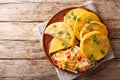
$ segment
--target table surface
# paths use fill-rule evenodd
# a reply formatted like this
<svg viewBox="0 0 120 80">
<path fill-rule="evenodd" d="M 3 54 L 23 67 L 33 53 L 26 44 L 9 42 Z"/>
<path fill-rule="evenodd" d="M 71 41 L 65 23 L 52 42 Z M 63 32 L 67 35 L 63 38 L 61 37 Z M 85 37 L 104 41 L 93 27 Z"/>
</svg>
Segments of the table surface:
<svg viewBox="0 0 120 80">
<path fill-rule="evenodd" d="M 32 32 L 32 29 L 36 27 L 39 24 L 49 19 L 54 15 L 61 10 L 65 8 L 76 6 L 78 6 L 88 0 L 37 0 L 0 0 L 0 80 L 58 80 L 58 78 L 57 73 L 56 73 L 54 68 L 48 60 L 39 44 L 39 42 Z M 99 14 L 103 19 L 103 20 L 108 27 L 109 31 L 109 35 L 112 47 L 115 54 L 115 59 L 107 62 L 102 65 L 101 68 L 96 71 L 92 72 L 91 71 L 91 75 L 87 74 L 88 75 L 84 75 L 80 78 L 77 79 L 80 80 L 120 80 L 120 0 L 94 0 L 95 5 L 98 9 Z"/>
</svg>

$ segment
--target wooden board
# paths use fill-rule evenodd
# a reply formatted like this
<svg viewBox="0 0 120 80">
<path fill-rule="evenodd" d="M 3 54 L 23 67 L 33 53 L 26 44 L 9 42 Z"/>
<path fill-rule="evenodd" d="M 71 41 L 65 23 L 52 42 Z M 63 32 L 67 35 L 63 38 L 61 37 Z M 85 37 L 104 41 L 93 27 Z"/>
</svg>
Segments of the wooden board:
<svg viewBox="0 0 120 80">
<path fill-rule="evenodd" d="M 61 10 L 65 8 L 69 7 L 72 5 L 70 4 L 66 4 L 68 5 L 62 4 L 57 5 L 59 4 L 57 3 L 50 4 L 48 3 L 44 4 L 38 3 L 21 3 L 23 4 L 19 3 L 21 4 L 2 4 L 0 7 L 1 11 L 0 16 L 0 21 L 42 21 L 47 20 L 51 17 L 56 13 Z M 79 5 L 78 3 L 73 5 L 72 6 L 77 6 Z M 57 6 L 57 7 L 54 6 L 58 5 Z"/>
<path fill-rule="evenodd" d="M 92 72 L 87 74 L 88 75 L 82 75 L 84 76 L 77 79 L 80 80 L 92 80 L 90 79 L 95 80 L 100 80 L 98 79 L 103 80 L 119 80 L 120 78 L 119 74 L 120 76 L 120 74 L 117 73 L 120 73 L 120 72 L 119 68 L 120 70 L 119 66 L 120 66 L 118 62 L 119 62 L 119 60 L 115 60 L 113 61 L 109 61 L 109 64 L 108 62 L 103 64 L 103 66 L 102 64 L 100 68 L 95 70 L 95 71 Z M 114 63 L 114 61 L 115 61 L 115 62 Z M 116 66 L 115 67 L 115 65 L 116 65 Z"/>
<path fill-rule="evenodd" d="M 42 45 L 41 47 L 39 41 L 0 41 L 0 59 L 45 59 L 47 58 L 44 52 L 43 53 Z M 111 39 L 111 43 L 114 53 L 116 57 L 116 58 L 120 58 L 120 53 L 119 55 L 120 49 L 119 50 L 120 43 L 120 39 Z"/>
<path fill-rule="evenodd" d="M 39 24 L 41 23 L 36 22 L 32 23 L 26 22 L 27 23 L 23 22 L 0 22 L 0 40 L 37 40 L 37 39 L 33 33 L 33 28 L 34 28 Z"/>
<path fill-rule="evenodd" d="M 34 28 L 40 24 L 42 22 L 31 22 L 33 23 L 29 22 L 0 22 L 0 40 L 38 40 L 35 36 L 33 32 L 33 28 Z M 103 22 L 107 23 L 106 24 L 109 30 L 109 34 L 110 38 L 120 38 L 120 29 L 119 24 L 120 26 L 120 21 L 115 21 L 117 20 L 113 21 L 115 20 L 107 20 Z"/>
<path fill-rule="evenodd" d="M 74 2 L 70 2 L 66 0 L 64 0 L 68 3 L 59 3 L 60 1 L 58 2 L 54 0 L 54 2 L 48 3 L 44 2 L 45 1 L 43 0 L 44 4 L 43 2 L 42 4 L 42 0 L 41 2 L 39 2 L 40 0 L 38 2 L 34 3 L 28 3 L 30 2 L 26 3 L 28 2 L 24 3 L 13 3 L 9 4 L 3 3 L 5 4 L 0 4 L 0 11 L 1 9 L 0 17 L 0 21 L 43 21 L 47 20 L 51 17 L 56 13 L 65 8 L 69 7 L 80 6 L 81 3 L 85 1 L 83 0 L 81 0 L 76 3 L 74 0 Z M 120 12 L 119 7 L 120 3 L 119 2 L 109 1 L 110 2 L 105 3 L 107 2 L 100 2 L 96 3 L 99 10 L 99 13 L 104 20 L 111 20 L 111 19 L 115 20 L 119 20 L 120 15 L 119 14 L 119 10 Z M 18 0 L 13 1 L 13 2 L 17 1 Z M 51 0 L 47 1 L 49 2 Z M 10 1 L 5 1 L 8 2 Z M 117 6 L 116 4 L 117 2 Z M 114 8 L 114 12 L 113 10 Z M 20 2 L 19 0 L 18 1 Z M 102 5 L 103 4 L 105 5 Z M 108 7 L 110 8 L 107 8 Z M 115 17 L 112 17 L 113 16 Z"/>
<path fill-rule="evenodd" d="M 0 0 L 0 80 L 58 80 L 58 77 L 54 68 L 47 59 L 43 51 L 42 46 L 39 45 L 39 42 L 32 32 L 33 28 L 34 28 L 42 22 L 48 20 L 54 15 L 61 10 L 70 7 L 79 6 L 87 0 L 61 0 L 63 1 L 57 0 Z M 104 64 L 98 69 L 90 74 L 89 72 L 87 75 L 81 75 L 83 76 L 77 79 L 80 80 L 100 80 L 98 79 L 105 80 L 120 80 L 120 53 L 119 55 L 120 49 L 120 13 L 120 0 L 93 0 L 98 10 L 99 14 L 103 19 L 109 30 L 109 35 L 112 47 L 115 54 L 116 59 L 112 61 L 110 61 Z M 105 65 L 108 64 L 107 66 Z"/>
<path fill-rule="evenodd" d="M 22 79 L 29 78 L 30 76 L 30 80 L 32 80 L 34 78 L 38 78 L 44 80 L 48 79 L 49 78 L 50 80 L 55 79 L 53 80 L 58 79 L 56 75 L 57 75 L 54 68 L 53 67 L 48 61 L 49 60 L 21 60 L 23 61 L 19 60 L 0 60 L 0 76 L 3 77 L 8 77 L 10 78 L 14 76 L 15 77 L 19 77 L 17 78 Z M 119 74 L 117 73 L 120 73 L 120 61 L 119 59 L 115 59 L 117 60 L 110 61 L 106 64 L 105 62 L 106 65 L 102 66 L 98 69 L 97 69 L 94 71 L 90 73 L 87 73 L 87 75 L 82 75 L 84 76 L 80 78 L 83 80 L 87 80 L 86 79 L 88 80 L 90 79 L 94 80 L 98 79 L 107 80 L 119 80 L 120 78 Z M 1 66 L 5 65 L 4 66 L 4 67 Z M 42 65 L 47 65 L 45 66 Z M 48 78 L 45 78 L 46 77 Z"/>
<path fill-rule="evenodd" d="M 66 0 L 61 0 L 63 1 L 57 0 L 0 0 L 0 3 L 39 3 L 37 2 L 46 3 L 54 3 L 52 2 L 57 3 L 81 3 L 79 2 L 83 3 L 84 2 L 88 0 L 79 0 L 73 1 L 75 0 L 68 0 L 70 1 Z"/>
<path fill-rule="evenodd" d="M 11 77 L 15 76 L 14 77 L 22 78 L 26 77 L 24 78 L 31 77 L 37 77 L 42 78 L 49 77 L 53 78 L 50 76 L 55 76 L 57 75 L 54 68 L 48 60 L 3 60 L 5 61 L 1 60 L 0 61 L 0 77 Z M 46 66 L 43 66 L 44 65 Z"/>
<path fill-rule="evenodd" d="M 0 41 L 0 59 L 6 59 L 4 58 L 11 59 L 45 59 L 46 57 L 43 51 L 42 46 L 41 47 L 39 41 Z"/>
</svg>

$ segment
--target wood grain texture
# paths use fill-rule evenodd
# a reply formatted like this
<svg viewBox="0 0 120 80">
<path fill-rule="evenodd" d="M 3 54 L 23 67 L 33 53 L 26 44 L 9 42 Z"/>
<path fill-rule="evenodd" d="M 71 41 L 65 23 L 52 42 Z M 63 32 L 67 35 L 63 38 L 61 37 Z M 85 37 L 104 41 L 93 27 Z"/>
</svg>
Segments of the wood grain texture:
<svg viewBox="0 0 120 80">
<path fill-rule="evenodd" d="M 18 78 L 14 77 L 1 77 L 0 80 L 59 80 L 57 76 L 56 75 L 52 75 L 52 76 L 38 77 L 16 77 Z"/>
<path fill-rule="evenodd" d="M 119 0 L 115 1 L 116 0 L 112 0 L 108 1 L 110 0 L 106 1 L 101 2 L 103 1 L 97 1 L 95 0 L 95 3 L 98 11 L 101 17 L 106 20 L 119 20 L 120 18 L 119 12 L 120 14 L 120 8 L 119 10 L 120 6 L 120 1 Z M 105 5 L 102 5 L 103 4 Z"/>
<path fill-rule="evenodd" d="M 58 80 L 57 76 L 55 75 L 57 75 L 53 67 L 48 61 L 49 60 L 21 60 L 23 61 L 19 60 L 11 60 L 13 61 L 9 60 L 0 60 L 0 74 L 1 72 L 0 76 L 2 77 L 6 77 L 10 78 L 14 76 L 15 77 L 16 77 L 21 80 L 24 79 L 24 80 L 28 79 L 32 80 L 34 78 L 36 80 Z M 120 78 L 119 74 L 117 73 L 120 73 L 120 61 L 119 59 L 115 59 L 117 60 L 114 60 L 107 62 L 107 65 L 106 63 L 99 68 L 94 71 L 91 72 L 86 74 L 87 75 L 81 75 L 83 76 L 79 79 L 82 80 L 90 80 L 90 79 L 94 80 L 98 79 L 107 80 L 119 80 Z M 4 64 L 4 68 L 3 66 Z M 44 66 L 45 65 L 47 66 Z"/>
<path fill-rule="evenodd" d="M 119 60 L 115 60 L 107 62 L 102 65 L 97 69 L 92 72 L 82 76 L 83 77 L 78 78 L 78 80 L 120 80 L 120 77 L 118 73 L 120 73 L 120 72 L 119 68 L 120 70 L 119 66 L 120 68 Z"/>
<path fill-rule="evenodd" d="M 109 34 L 109 38 L 112 39 L 116 39 L 116 38 L 120 39 L 120 20 L 107 20 L 103 22 L 106 24 L 106 25 L 108 29 Z"/>
<path fill-rule="evenodd" d="M 0 41 L 0 58 L 2 59 L 6 59 L 4 58 L 9 59 L 45 59 L 46 57 L 45 53 L 43 52 L 42 45 L 41 47 L 39 41 Z"/>
<path fill-rule="evenodd" d="M 42 3 L 23 3 L 21 4 L 1 4 L 0 7 L 1 11 L 0 16 L 0 21 L 44 21 L 50 19 L 50 16 L 51 18 L 54 14 L 63 9 L 71 6 L 76 6 L 80 5 L 79 3 L 73 4 L 69 3 L 71 4 L 65 4 L 67 5 L 63 4 L 55 3 L 51 4 L 47 3 L 40 4 Z"/>
<path fill-rule="evenodd" d="M 26 3 L 24 2 L 29 3 L 39 3 L 37 2 L 46 3 L 80 3 L 81 2 L 82 3 L 88 0 L 75 0 L 77 1 L 71 0 L 61 0 L 63 1 L 57 0 L 0 0 L 0 3 Z"/>
<path fill-rule="evenodd" d="M 18 77 L 24 77 L 22 78 L 27 77 L 39 77 L 41 78 L 53 76 L 57 75 L 55 71 L 55 70 L 51 64 L 48 60 L 0 60 L 0 74 L 1 72 L 0 77 L 14 77 L 12 76 L 16 77 L 20 78 Z"/>
<path fill-rule="evenodd" d="M 21 59 L 38 59 L 40 60 L 45 59 L 47 58 L 44 52 L 43 53 L 42 45 L 41 47 L 39 41 L 0 41 L 0 59 L 15 59 L 13 60 L 18 59 L 16 60 Z M 120 53 L 119 55 L 120 50 L 119 45 L 120 47 L 120 39 L 112 39 L 110 40 L 111 42 L 112 48 L 116 58 L 120 58 Z"/>
<path fill-rule="evenodd" d="M 50 19 L 50 17 L 51 17 L 55 14 L 61 10 L 69 7 L 80 6 L 80 4 L 84 1 L 82 0 L 81 0 L 77 3 L 71 3 L 73 2 L 63 3 L 56 2 L 50 3 L 40 3 L 42 2 L 34 3 L 20 3 L 4 4 L 0 4 L 1 13 L 0 14 L 0 21 L 44 21 Z M 99 13 L 104 20 L 109 20 L 113 19 L 114 20 L 118 20 L 120 16 L 119 13 L 120 12 L 119 7 L 120 3 L 115 2 L 113 1 L 108 1 L 107 3 L 103 2 L 96 3 L 97 5 L 97 7 L 99 11 Z M 110 17 L 110 16 L 114 16 L 115 17 Z M 115 4 L 117 3 L 117 5 Z M 104 4 L 106 5 L 103 5 Z"/>
<path fill-rule="evenodd" d="M 39 24 L 41 23 L 37 22 L 29 23 L 25 22 L 27 23 L 23 22 L 0 22 L 0 40 L 37 40 L 37 39 L 33 33 L 33 28 L 34 28 Z"/>
<path fill-rule="evenodd" d="M 33 23 L 29 22 L 0 22 L 0 40 L 37 40 L 37 39 L 34 34 L 33 31 L 33 29 L 41 23 L 42 22 L 31 22 Z M 108 28 L 109 32 L 109 36 L 111 39 L 116 38 L 120 38 L 120 20 L 107 20 L 105 21 L 104 21 Z"/>
<path fill-rule="evenodd" d="M 57 0 L 0 0 L 0 80 L 58 80 L 58 77 L 56 73 L 54 68 L 46 58 L 46 57 L 43 51 L 42 46 L 39 45 L 39 41 L 35 37 L 32 31 L 32 29 L 42 22 L 48 20 L 54 15 L 61 10 L 70 7 L 79 6 L 87 0 L 61 0 L 63 1 Z M 92 72 L 85 75 L 81 75 L 83 76 L 77 79 L 80 80 L 108 80 L 120 80 L 120 52 L 120 13 L 120 0 L 93 0 L 98 10 L 99 14 L 103 19 L 109 30 L 109 35 L 112 47 L 115 54 L 116 59 L 112 61 L 110 61 L 104 64 L 98 69 Z"/>
<path fill-rule="evenodd" d="M 120 44 L 120 39 L 112 39 L 110 40 L 113 51 L 115 55 L 115 58 L 120 58 L 120 53 L 119 55 L 120 50 L 119 52 L 120 48 L 119 49 Z"/>
</svg>

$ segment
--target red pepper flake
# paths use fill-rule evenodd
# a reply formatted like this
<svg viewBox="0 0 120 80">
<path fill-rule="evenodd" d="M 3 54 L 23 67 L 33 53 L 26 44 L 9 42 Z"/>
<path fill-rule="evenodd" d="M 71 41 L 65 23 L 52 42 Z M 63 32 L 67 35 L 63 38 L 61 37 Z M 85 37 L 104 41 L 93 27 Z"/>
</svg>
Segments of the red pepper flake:
<svg viewBox="0 0 120 80">
<path fill-rule="evenodd" d="M 66 51 L 65 54 L 69 60 L 70 56 L 71 58 L 71 52 L 70 51 Z"/>
<path fill-rule="evenodd" d="M 78 56 L 77 59 L 79 61 L 81 61 L 82 57 L 80 56 Z"/>
<path fill-rule="evenodd" d="M 57 60 L 53 60 L 53 63 L 56 64 L 57 64 Z"/>
<path fill-rule="evenodd" d="M 71 56 L 72 55 L 68 55 L 67 58 L 69 59 Z"/>
<path fill-rule="evenodd" d="M 80 70 L 79 72 L 82 73 L 85 71 L 81 69 Z"/>
</svg>

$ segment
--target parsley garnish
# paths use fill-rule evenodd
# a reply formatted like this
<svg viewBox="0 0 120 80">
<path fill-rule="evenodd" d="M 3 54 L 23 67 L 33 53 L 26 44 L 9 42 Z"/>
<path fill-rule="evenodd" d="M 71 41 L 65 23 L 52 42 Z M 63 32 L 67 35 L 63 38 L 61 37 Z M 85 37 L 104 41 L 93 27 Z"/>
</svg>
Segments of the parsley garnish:
<svg viewBox="0 0 120 80">
<path fill-rule="evenodd" d="M 71 16 L 68 16 L 68 18 L 71 18 Z"/>
<path fill-rule="evenodd" d="M 62 47 L 63 45 L 65 49 L 67 46 L 67 44 L 66 43 L 62 43 Z"/>
<path fill-rule="evenodd" d="M 92 59 L 93 58 L 93 54 L 89 55 L 88 54 L 88 59 Z"/>
<path fill-rule="evenodd" d="M 78 53 L 74 52 L 74 56 L 72 57 L 72 61 L 75 61 L 76 59 L 77 54 Z"/>
<path fill-rule="evenodd" d="M 90 59 L 93 63 L 95 60 L 93 54 L 89 55 L 88 54 L 88 59 Z"/>
<path fill-rule="evenodd" d="M 70 34 L 71 33 L 67 32 L 67 35 L 70 36 Z"/>
<path fill-rule="evenodd" d="M 92 35 L 92 39 L 95 41 L 97 41 L 96 35 Z"/>
<path fill-rule="evenodd" d="M 56 26 L 57 25 L 53 25 L 54 29 Z"/>
<path fill-rule="evenodd" d="M 92 20 L 88 19 L 86 21 L 87 23 L 91 23 L 89 22 Z"/>
<path fill-rule="evenodd" d="M 79 67 L 78 67 L 74 69 L 76 70 L 75 71 L 79 72 Z"/>
<path fill-rule="evenodd" d="M 67 17 L 69 18 L 73 18 L 71 19 L 76 20 L 77 17 L 75 16 L 73 11 L 72 11 L 70 16 Z"/>
<path fill-rule="evenodd" d="M 82 30 L 78 30 L 79 34 L 81 31 Z"/>
<path fill-rule="evenodd" d="M 63 31 L 59 31 L 58 34 L 63 34 Z"/>
<path fill-rule="evenodd" d="M 93 42 L 97 44 L 101 44 L 100 43 L 97 39 L 96 35 L 92 35 Z"/>
<path fill-rule="evenodd" d="M 81 19 L 82 18 L 78 18 L 77 21 L 79 22 Z"/>
<path fill-rule="evenodd" d="M 75 61 L 75 56 L 73 56 L 72 61 Z"/>
<path fill-rule="evenodd" d="M 74 16 L 73 19 L 76 20 L 76 16 Z"/>
<path fill-rule="evenodd" d="M 70 39 L 71 39 L 71 36 L 67 37 Z"/>
<path fill-rule="evenodd" d="M 70 33 L 68 31 L 67 34 L 66 34 L 68 39 L 71 39 Z"/>
<path fill-rule="evenodd" d="M 77 54 L 76 52 L 74 56 L 75 56 L 76 58 Z"/>
<path fill-rule="evenodd" d="M 67 60 L 65 63 L 65 69 L 68 67 L 69 63 Z"/>
<path fill-rule="evenodd" d="M 105 52 L 102 48 L 100 51 L 101 54 L 105 54 Z"/>
<path fill-rule="evenodd" d="M 86 29 L 91 31 L 92 30 L 92 26 L 87 26 Z"/>
<path fill-rule="evenodd" d="M 91 68 L 94 67 L 96 62 L 95 63 L 95 59 L 93 55 L 93 54 L 89 55 L 88 54 L 88 58 L 91 62 Z"/>
<path fill-rule="evenodd" d="M 74 16 L 74 12 L 72 10 L 71 15 Z"/>
</svg>

